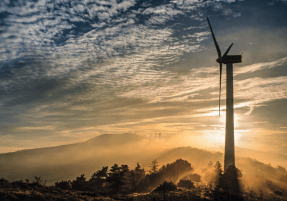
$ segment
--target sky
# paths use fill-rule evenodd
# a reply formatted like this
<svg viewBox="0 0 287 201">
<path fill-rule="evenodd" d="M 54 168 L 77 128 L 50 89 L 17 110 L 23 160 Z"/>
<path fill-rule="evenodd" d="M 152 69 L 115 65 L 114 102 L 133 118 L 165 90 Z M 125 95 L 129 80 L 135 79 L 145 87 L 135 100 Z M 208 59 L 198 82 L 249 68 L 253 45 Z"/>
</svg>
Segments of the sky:
<svg viewBox="0 0 287 201">
<path fill-rule="evenodd" d="M 214 148 L 224 145 L 225 125 L 225 64 L 223 68 L 221 107 L 221 116 L 218 115 L 219 81 L 219 68 L 216 51 L 206 18 L 208 16 L 223 54 L 231 43 L 235 43 L 228 54 L 243 56 L 242 63 L 234 63 L 235 145 L 245 148 L 287 154 L 287 148 L 287 39 L 287 0 L 281 0 L 159 0 L 0 0 L 0 154 L 25 149 L 54 146 L 79 142 L 104 134 L 136 133 L 149 138 L 151 134 L 160 133 L 163 139 L 171 139 L 175 136 L 184 136 L 187 144 Z"/>
</svg>

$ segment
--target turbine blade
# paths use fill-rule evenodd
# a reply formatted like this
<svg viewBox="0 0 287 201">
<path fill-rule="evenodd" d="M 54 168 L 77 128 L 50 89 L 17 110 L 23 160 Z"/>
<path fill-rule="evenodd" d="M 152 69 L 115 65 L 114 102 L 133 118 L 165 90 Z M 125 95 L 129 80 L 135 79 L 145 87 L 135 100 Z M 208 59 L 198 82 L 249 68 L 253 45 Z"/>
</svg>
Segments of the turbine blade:
<svg viewBox="0 0 287 201">
<path fill-rule="evenodd" d="M 221 92 L 221 85 L 222 71 L 222 63 L 220 63 L 220 86 L 219 99 L 219 117 L 220 115 L 220 106 Z"/>
<path fill-rule="evenodd" d="M 209 24 L 209 25 L 212 35 L 215 45 L 218 55 L 219 58 L 221 58 L 221 53 L 220 49 L 218 45 L 215 37 L 211 26 L 209 20 L 207 16 L 207 20 Z"/>
<path fill-rule="evenodd" d="M 223 57 L 227 56 L 227 55 L 231 48 L 233 44 L 234 43 L 232 43 L 224 54 Z"/>
</svg>

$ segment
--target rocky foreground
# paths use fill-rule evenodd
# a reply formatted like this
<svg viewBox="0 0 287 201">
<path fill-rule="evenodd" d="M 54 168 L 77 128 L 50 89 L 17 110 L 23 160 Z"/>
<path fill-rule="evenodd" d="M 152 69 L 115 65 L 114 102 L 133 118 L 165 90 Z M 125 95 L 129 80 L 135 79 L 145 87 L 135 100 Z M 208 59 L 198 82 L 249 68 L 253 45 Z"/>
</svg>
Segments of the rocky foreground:
<svg viewBox="0 0 287 201">
<path fill-rule="evenodd" d="M 136 194 L 124 196 L 113 196 L 109 197 L 101 195 L 97 195 L 96 193 L 79 191 L 67 190 L 58 189 L 54 187 L 41 186 L 33 185 L 26 185 L 29 187 L 9 187 L 0 189 L 0 200 L 3 201 L 65 201 L 116 201 L 121 200 L 126 201 L 131 200 L 129 201 L 160 200 L 201 200 L 199 196 L 195 196 L 191 193 L 178 191 L 171 192 L 168 194 L 152 194 L 154 193 L 146 194 Z"/>
<path fill-rule="evenodd" d="M 92 192 L 85 191 L 67 190 L 56 188 L 53 186 L 46 186 L 39 183 L 28 183 L 18 181 L 14 182 L 10 182 L 0 179 L 0 200 L 3 201 L 116 201 L 120 200 L 125 201 L 177 201 L 200 200 L 219 200 L 223 201 L 238 200 L 244 201 L 242 200 L 269 200 L 267 201 L 275 200 L 280 201 L 287 200 L 282 197 L 267 197 L 253 195 L 249 194 L 245 194 L 241 196 L 235 196 L 231 194 L 222 193 L 213 191 L 205 187 L 196 187 L 190 190 L 179 188 L 172 191 L 160 192 L 154 192 L 142 194 L 118 195 L 103 195 Z"/>
<path fill-rule="evenodd" d="M 196 195 L 195 191 L 184 191 L 180 189 L 168 193 L 162 194 L 153 193 L 141 194 L 109 196 L 106 196 L 91 192 L 70 190 L 65 190 L 56 188 L 53 186 L 45 186 L 39 183 L 28 183 L 16 181 L 16 182 L 0 182 L 0 200 L 3 201 L 55 201 L 53 200 L 60 201 L 66 200 L 69 201 L 114 201 L 119 200 L 132 201 L 155 200 L 201 200 L 200 195 Z"/>
<path fill-rule="evenodd" d="M 1 187 L 0 192 L 0 200 L 3 201 L 38 201 L 42 201 L 67 200 L 76 201 L 83 200 L 87 201 L 98 200 L 111 200 L 113 199 L 100 198 L 97 194 L 90 192 L 85 192 L 66 190 L 58 189 L 54 187 L 43 186 L 43 185 L 35 183 L 19 183 L 13 182 Z"/>
</svg>

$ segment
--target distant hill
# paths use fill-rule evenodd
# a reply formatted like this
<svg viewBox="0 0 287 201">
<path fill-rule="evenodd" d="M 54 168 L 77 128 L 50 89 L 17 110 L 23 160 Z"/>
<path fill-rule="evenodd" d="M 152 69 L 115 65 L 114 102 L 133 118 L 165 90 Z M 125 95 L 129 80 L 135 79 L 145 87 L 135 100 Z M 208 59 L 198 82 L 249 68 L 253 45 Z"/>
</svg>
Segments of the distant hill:
<svg viewBox="0 0 287 201">
<path fill-rule="evenodd" d="M 267 164 L 270 163 L 274 165 L 278 165 L 287 167 L 287 155 L 282 153 L 265 152 L 264 150 L 262 151 L 258 151 L 244 148 L 238 147 L 235 148 L 235 153 L 236 155 L 241 157 L 252 158 Z"/>
<path fill-rule="evenodd" d="M 72 180 L 84 173 L 88 181 L 93 173 L 105 166 L 109 166 L 109 168 L 114 164 L 127 164 L 132 169 L 135 167 L 137 162 L 147 170 L 149 165 L 152 160 L 157 159 L 160 165 L 164 165 L 173 162 L 177 159 L 181 158 L 190 162 L 194 168 L 200 171 L 205 168 L 210 161 L 214 162 L 219 161 L 223 166 L 223 154 L 219 152 L 213 152 L 191 147 L 181 147 L 165 149 L 158 147 L 163 147 L 163 141 L 152 141 L 143 137 L 133 134 L 107 134 L 96 137 L 81 143 L 60 146 L 19 151 L 11 153 L 0 154 L 0 178 L 3 177 L 11 181 L 13 180 L 28 179 L 32 181 L 35 176 L 40 176 L 47 181 L 47 185 L 53 185 L 56 181 L 67 180 Z M 242 172 L 245 175 L 252 179 L 259 175 L 272 178 L 280 177 L 280 174 L 285 174 L 284 172 L 278 173 L 279 169 L 247 157 L 253 156 L 247 153 L 256 153 L 249 150 L 243 149 L 236 149 L 241 151 L 245 157 L 236 157 L 236 165 Z"/>
<path fill-rule="evenodd" d="M 203 167 L 207 165 L 210 161 L 220 161 L 222 164 L 223 158 L 223 154 L 219 152 L 212 152 L 196 148 L 190 147 L 176 147 L 178 148 L 173 148 L 168 150 L 164 153 L 157 157 L 158 162 L 163 165 L 169 163 L 173 162 L 177 159 L 181 158 L 181 159 L 189 161 L 194 167 Z"/>
<path fill-rule="evenodd" d="M 87 140 L 87 141 L 83 143 L 88 146 L 106 146 L 104 147 L 111 146 L 124 145 L 130 143 L 135 143 L 145 139 L 145 138 L 138 135 L 129 133 L 124 133 L 126 134 L 104 134 L 94 138 Z"/>
<path fill-rule="evenodd" d="M 24 150 L 10 153 L 0 154 L 0 178 L 3 177 L 12 180 L 26 179 L 27 178 L 31 180 L 34 176 L 42 176 L 43 179 L 46 179 L 48 184 L 54 184 L 55 181 L 60 180 L 75 179 L 75 177 L 83 173 L 87 174 L 87 179 L 94 172 L 102 168 L 102 166 L 110 166 L 115 163 L 122 164 L 127 164 L 130 166 L 136 166 L 136 163 L 143 159 L 151 160 L 162 151 L 156 150 L 144 150 L 144 155 L 142 150 L 138 148 L 142 145 L 150 143 L 146 138 L 133 134 L 126 133 L 124 134 L 105 134 L 91 139 L 81 143 L 44 148 Z"/>
<path fill-rule="evenodd" d="M 144 138 L 134 134 L 124 133 L 126 134 L 104 134 L 86 141 L 86 142 L 57 146 L 53 147 L 30 149 L 22 150 L 14 152 L 8 153 L 0 154 L 0 164 L 21 164 L 24 162 L 29 162 L 34 163 L 37 159 L 37 163 L 46 163 L 50 164 L 57 163 L 64 163 L 67 159 L 70 164 L 70 160 L 76 158 L 76 156 L 82 153 L 82 152 L 97 148 L 100 149 L 109 149 L 120 146 L 124 146 L 128 143 L 135 143 L 144 140 Z M 101 153 L 94 153 L 94 155 L 101 155 Z M 54 159 L 58 159 L 55 162 Z M 61 159 L 61 161 L 58 160 Z"/>
</svg>

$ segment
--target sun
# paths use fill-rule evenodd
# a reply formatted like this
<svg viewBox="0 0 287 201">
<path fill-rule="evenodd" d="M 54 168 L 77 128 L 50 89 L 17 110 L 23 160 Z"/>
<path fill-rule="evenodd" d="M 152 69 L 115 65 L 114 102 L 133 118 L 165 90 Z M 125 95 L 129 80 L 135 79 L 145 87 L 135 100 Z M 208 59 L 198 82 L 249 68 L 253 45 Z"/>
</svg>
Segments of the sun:
<svg viewBox="0 0 287 201">
<path fill-rule="evenodd" d="M 210 129 L 206 130 L 204 130 L 202 135 L 201 137 L 201 141 L 206 145 L 210 147 L 220 147 L 225 146 L 225 127 L 226 117 L 225 112 L 226 111 L 222 112 L 220 118 L 219 116 L 219 120 L 218 125 L 212 125 L 214 126 L 214 130 Z M 238 144 L 242 135 L 242 130 L 239 129 L 240 120 L 241 120 L 240 116 L 236 114 L 234 114 L 234 140 L 235 146 Z"/>
</svg>

